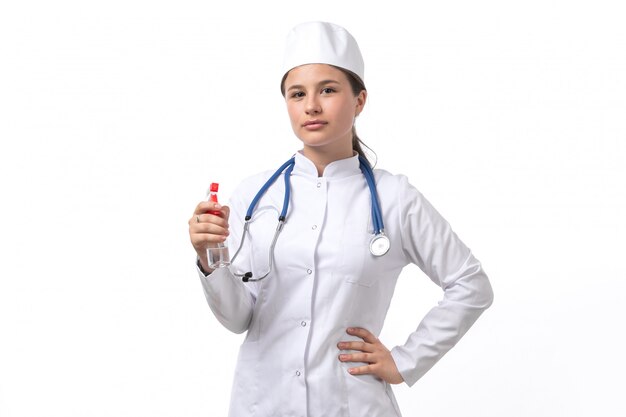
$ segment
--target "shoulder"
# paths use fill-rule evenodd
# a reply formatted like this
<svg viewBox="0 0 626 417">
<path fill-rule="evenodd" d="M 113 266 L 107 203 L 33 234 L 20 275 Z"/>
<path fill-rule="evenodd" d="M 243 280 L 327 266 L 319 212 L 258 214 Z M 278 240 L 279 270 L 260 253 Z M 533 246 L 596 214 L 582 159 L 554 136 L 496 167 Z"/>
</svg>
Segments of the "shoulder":
<svg viewBox="0 0 626 417">
<path fill-rule="evenodd" d="M 412 214 L 421 213 L 431 213 L 436 211 L 430 202 L 414 184 L 409 179 L 407 175 L 401 174 L 395 174 L 383 169 L 374 169 L 377 191 L 382 209 L 393 216 L 397 215 L 403 218 Z"/>
<path fill-rule="evenodd" d="M 261 171 L 246 177 L 242 180 L 235 189 L 233 195 L 248 200 L 250 196 L 254 197 L 267 181 L 277 172 L 277 168 L 285 166 L 293 157 L 293 154 L 286 162 L 282 163 L 283 165 L 278 164 L 273 168 Z"/>
<path fill-rule="evenodd" d="M 273 171 L 267 170 L 246 177 L 242 180 L 239 183 L 234 189 L 230 197 L 230 204 L 232 208 L 243 210 L 248 206 L 254 197 L 273 173 Z"/>
<path fill-rule="evenodd" d="M 237 188 L 239 190 L 245 190 L 253 188 L 257 188 L 257 189 L 261 186 L 270 178 L 274 171 L 266 170 L 249 176 L 244 178 L 239 184 Z"/>
<path fill-rule="evenodd" d="M 373 170 L 379 195 L 389 195 L 397 197 L 404 197 L 411 196 L 415 198 L 422 195 L 417 188 L 411 183 L 406 175 L 402 174 L 394 174 L 384 169 L 378 169 L 379 168 Z"/>
</svg>

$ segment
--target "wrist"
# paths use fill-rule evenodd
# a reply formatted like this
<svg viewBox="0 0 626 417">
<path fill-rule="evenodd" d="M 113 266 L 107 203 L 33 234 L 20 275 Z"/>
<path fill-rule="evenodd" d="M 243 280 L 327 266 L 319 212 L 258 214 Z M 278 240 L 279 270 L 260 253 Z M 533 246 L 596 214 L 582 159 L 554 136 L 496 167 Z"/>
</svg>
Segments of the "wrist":
<svg viewBox="0 0 626 417">
<path fill-rule="evenodd" d="M 210 275 L 214 270 L 210 268 L 203 266 L 203 263 L 199 256 L 197 259 L 197 260 L 196 264 L 198 268 L 202 273 L 205 277 Z"/>
</svg>

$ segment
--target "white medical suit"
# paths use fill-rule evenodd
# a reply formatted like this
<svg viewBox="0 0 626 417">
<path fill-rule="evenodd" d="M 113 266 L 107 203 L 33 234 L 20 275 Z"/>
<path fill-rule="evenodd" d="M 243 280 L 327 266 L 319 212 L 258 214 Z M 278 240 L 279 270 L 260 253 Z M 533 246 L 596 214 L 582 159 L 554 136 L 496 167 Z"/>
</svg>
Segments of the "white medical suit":
<svg viewBox="0 0 626 417">
<path fill-rule="evenodd" d="M 243 249 L 231 267 L 218 269 L 206 277 L 199 270 L 204 291 L 210 307 L 217 318 L 227 329 L 237 333 L 248 331 L 240 349 L 232 391 L 230 417 L 380 417 L 401 416 L 390 385 L 372 375 L 351 376 L 346 370 L 362 364 L 339 362 L 338 341 L 361 340 L 346 333 L 347 327 L 362 327 L 379 336 L 400 273 L 407 264 L 414 263 L 444 291 L 444 297 L 421 321 L 404 345 L 394 347 L 390 352 L 406 383 L 411 386 L 454 346 L 492 301 L 492 289 L 481 265 L 441 216 L 404 177 L 378 169 L 374 171 L 386 234 L 392 243 L 389 252 L 381 257 L 374 257 L 368 249 L 373 230 L 370 193 L 356 156 L 330 163 L 319 178 L 314 164 L 298 151 L 291 179 L 291 198 L 285 226 L 276 244 L 272 274 L 260 282 L 246 284 L 232 274 L 250 271 L 257 276 L 267 273 L 269 250 L 283 203 L 285 189 L 282 175 L 257 204 Z M 272 173 L 267 172 L 245 180 L 234 193 L 231 202 L 229 247 L 232 255 L 239 245 L 246 210 L 255 195 Z"/>
</svg>

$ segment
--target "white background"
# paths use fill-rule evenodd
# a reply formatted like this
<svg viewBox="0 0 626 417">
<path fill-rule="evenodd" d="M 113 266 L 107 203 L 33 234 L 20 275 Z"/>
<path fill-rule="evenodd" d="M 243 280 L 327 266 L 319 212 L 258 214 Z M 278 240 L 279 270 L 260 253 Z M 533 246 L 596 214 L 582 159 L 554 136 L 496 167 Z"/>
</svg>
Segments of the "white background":
<svg viewBox="0 0 626 417">
<path fill-rule="evenodd" d="M 207 308 L 193 264 L 194 254 L 188 241 L 187 220 L 211 181 L 220 182 L 222 202 L 243 177 L 277 166 L 300 146 L 290 130 L 279 87 L 284 37 L 292 26 L 306 20 L 328 20 L 346 26 L 358 40 L 365 58 L 369 103 L 357 122 L 359 134 L 378 154 L 378 167 L 407 175 L 444 216 L 483 263 L 495 289 L 495 303 L 448 355 L 411 389 L 399 385 L 395 391 L 405 416 L 624 416 L 624 361 L 626 190 L 626 27 L 619 1 L 458 1 L 420 2 L 407 9 L 405 2 L 319 1 L 233 2 L 120 0 L 106 1 L 3 1 L 0 12 L 0 417 L 44 416 L 225 416 L 237 349 L 243 338 L 222 328 Z M 442 293 L 415 267 L 404 270 L 381 339 L 390 347 L 402 343 Z"/>
</svg>

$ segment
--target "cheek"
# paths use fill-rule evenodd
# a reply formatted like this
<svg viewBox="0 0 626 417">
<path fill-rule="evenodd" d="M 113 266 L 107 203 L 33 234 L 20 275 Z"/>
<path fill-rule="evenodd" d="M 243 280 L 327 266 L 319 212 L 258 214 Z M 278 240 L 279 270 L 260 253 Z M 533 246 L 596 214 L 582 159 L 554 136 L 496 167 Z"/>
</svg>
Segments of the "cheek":
<svg viewBox="0 0 626 417">
<path fill-rule="evenodd" d="M 350 103 L 345 103 L 340 109 L 338 113 L 339 118 L 341 124 L 347 126 L 351 127 L 352 126 L 354 122 L 355 112 L 353 108 L 351 107 Z"/>
<path fill-rule="evenodd" d="M 292 125 L 294 125 L 298 124 L 298 116 L 299 112 L 297 111 L 296 107 L 292 105 L 288 105 L 287 108 L 289 118 Z"/>
</svg>

